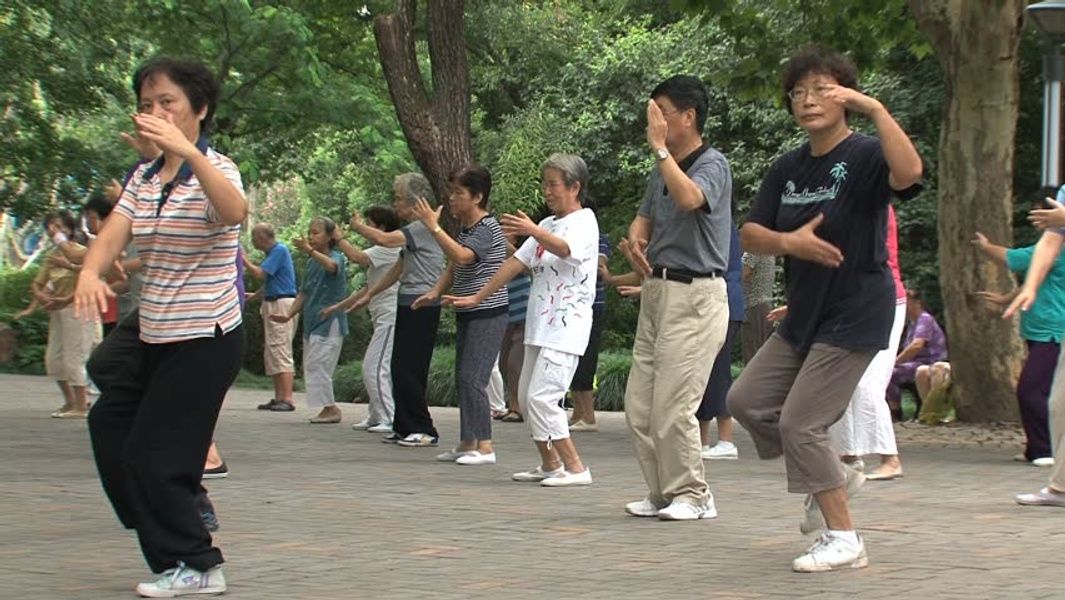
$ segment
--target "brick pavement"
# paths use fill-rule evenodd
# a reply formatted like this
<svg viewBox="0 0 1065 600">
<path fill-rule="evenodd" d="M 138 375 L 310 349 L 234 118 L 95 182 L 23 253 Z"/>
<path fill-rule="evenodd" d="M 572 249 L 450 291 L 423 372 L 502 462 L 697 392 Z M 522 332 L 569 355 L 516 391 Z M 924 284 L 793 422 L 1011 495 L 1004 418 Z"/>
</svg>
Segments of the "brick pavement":
<svg viewBox="0 0 1065 600">
<path fill-rule="evenodd" d="M 577 444 L 597 481 L 583 489 L 547 489 L 508 481 L 509 473 L 537 464 L 525 424 L 496 425 L 499 465 L 488 467 L 464 467 L 433 462 L 434 449 L 403 449 L 379 443 L 377 435 L 351 431 L 349 424 L 363 416 L 366 407 L 346 405 L 343 426 L 307 425 L 308 410 L 270 414 L 254 410 L 266 392 L 234 391 L 227 400 L 217 437 L 232 474 L 228 479 L 208 483 L 223 526 L 216 538 L 227 556 L 228 597 L 255 599 L 381 598 L 398 594 L 434 598 L 822 598 L 1065 598 L 1061 577 L 1065 570 L 1065 510 L 1017 507 L 1011 494 L 1041 487 L 1047 471 L 1011 462 L 1012 449 L 903 446 L 905 479 L 869 484 L 854 501 L 856 519 L 866 537 L 872 566 L 860 571 L 811 575 L 792 574 L 789 561 L 809 544 L 797 532 L 801 497 L 785 494 L 781 461 L 756 461 L 749 439 L 739 432 L 741 460 L 707 463 L 721 517 L 693 523 L 669 523 L 626 517 L 621 505 L 642 496 L 642 484 L 620 414 L 602 414 L 599 434 L 578 434 Z M 92 462 L 84 423 L 50 419 L 47 414 L 58 405 L 53 385 L 44 378 L 0 375 L 0 533 L 0 599 L 133 598 L 132 585 L 148 576 L 134 538 L 120 528 L 100 489 Z M 457 411 L 434 408 L 446 447 L 457 438 Z"/>
</svg>

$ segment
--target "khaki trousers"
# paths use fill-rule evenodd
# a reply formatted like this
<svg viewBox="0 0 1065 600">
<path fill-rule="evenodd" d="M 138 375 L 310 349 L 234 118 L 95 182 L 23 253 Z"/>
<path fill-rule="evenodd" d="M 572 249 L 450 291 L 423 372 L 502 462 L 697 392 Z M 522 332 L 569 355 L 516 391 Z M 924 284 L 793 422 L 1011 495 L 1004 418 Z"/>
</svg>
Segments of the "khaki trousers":
<svg viewBox="0 0 1065 600">
<path fill-rule="evenodd" d="M 648 499 L 659 506 L 675 500 L 702 506 L 711 499 L 702 464 L 698 422 L 695 415 L 703 396 L 714 361 L 725 340 L 729 316 L 725 284 L 721 278 L 699 278 L 689 284 L 650 278 L 643 283 L 639 317 L 625 397 L 625 411 L 635 448 L 635 452 L 649 490 Z"/>
</svg>

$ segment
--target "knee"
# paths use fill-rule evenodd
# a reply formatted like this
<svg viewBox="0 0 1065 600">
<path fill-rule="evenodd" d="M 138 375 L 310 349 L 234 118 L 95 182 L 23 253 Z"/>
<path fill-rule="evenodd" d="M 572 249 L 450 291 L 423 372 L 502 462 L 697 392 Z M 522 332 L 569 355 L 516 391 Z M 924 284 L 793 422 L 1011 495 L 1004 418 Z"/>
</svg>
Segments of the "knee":
<svg viewBox="0 0 1065 600">
<path fill-rule="evenodd" d="M 748 421 L 749 413 L 749 407 L 744 394 L 742 387 L 734 384 L 730 389 L 726 397 L 726 405 L 728 413 L 738 421 L 742 423 Z"/>
</svg>

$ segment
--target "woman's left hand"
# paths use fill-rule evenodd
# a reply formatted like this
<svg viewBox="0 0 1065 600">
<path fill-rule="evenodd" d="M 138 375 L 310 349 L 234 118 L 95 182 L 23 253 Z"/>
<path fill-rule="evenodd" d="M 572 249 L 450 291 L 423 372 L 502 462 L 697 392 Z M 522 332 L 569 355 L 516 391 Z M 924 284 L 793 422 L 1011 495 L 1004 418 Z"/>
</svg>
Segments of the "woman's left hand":
<svg viewBox="0 0 1065 600">
<path fill-rule="evenodd" d="M 434 210 L 425 198 L 418 198 L 413 204 L 412 209 L 415 215 L 429 231 L 434 231 L 439 225 L 439 221 L 443 208 L 442 204 Z"/>
<path fill-rule="evenodd" d="M 839 85 L 822 85 L 820 93 L 822 99 L 839 105 L 848 110 L 866 115 L 870 115 L 883 107 L 881 102 L 854 89 Z"/>
<path fill-rule="evenodd" d="M 153 143 L 165 152 L 169 152 L 186 159 L 198 152 L 197 148 L 174 123 L 168 114 L 166 119 L 147 113 L 136 113 L 132 118 L 139 136 Z"/>
<path fill-rule="evenodd" d="M 311 253 L 311 248 L 309 242 L 305 238 L 297 237 L 292 240 L 293 245 L 299 250 L 306 253 Z"/>
<path fill-rule="evenodd" d="M 500 217 L 500 222 L 503 233 L 508 236 L 535 237 L 534 235 L 540 228 L 523 212 L 519 210 L 514 214 L 505 214 Z"/>
</svg>

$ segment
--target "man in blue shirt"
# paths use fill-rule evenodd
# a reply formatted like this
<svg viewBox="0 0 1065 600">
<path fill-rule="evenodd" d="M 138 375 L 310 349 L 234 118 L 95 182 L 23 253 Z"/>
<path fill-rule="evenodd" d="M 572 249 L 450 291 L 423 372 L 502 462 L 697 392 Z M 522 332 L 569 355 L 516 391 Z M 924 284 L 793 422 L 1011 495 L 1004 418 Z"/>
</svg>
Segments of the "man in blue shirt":
<svg viewBox="0 0 1065 600">
<path fill-rule="evenodd" d="M 289 248 L 277 241 L 272 226 L 260 223 L 252 229 L 252 242 L 255 248 L 265 253 L 265 257 L 260 266 L 250 262 L 245 255 L 244 260 L 247 270 L 255 279 L 266 282 L 249 300 L 262 298 L 261 312 L 264 330 L 264 365 L 266 374 L 274 379 L 275 397 L 265 404 L 259 405 L 258 409 L 287 412 L 294 410 L 292 396 L 293 392 L 294 366 L 292 347 L 297 322 L 293 320 L 284 323 L 272 322 L 270 315 L 287 315 L 297 293 L 294 267 Z"/>
</svg>

